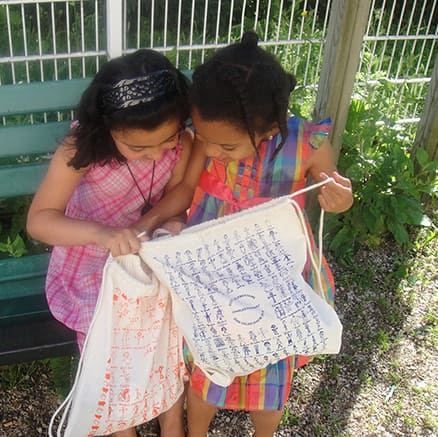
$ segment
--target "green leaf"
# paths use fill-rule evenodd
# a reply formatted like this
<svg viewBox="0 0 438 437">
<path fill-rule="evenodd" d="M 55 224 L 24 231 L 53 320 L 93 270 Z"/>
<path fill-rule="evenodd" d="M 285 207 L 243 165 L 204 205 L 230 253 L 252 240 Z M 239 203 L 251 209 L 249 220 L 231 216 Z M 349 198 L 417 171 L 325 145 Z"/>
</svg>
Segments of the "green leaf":
<svg viewBox="0 0 438 437">
<path fill-rule="evenodd" d="M 384 232 L 385 228 L 384 219 L 383 215 L 380 211 L 373 209 L 369 209 L 363 216 L 365 224 L 366 224 L 369 230 L 373 235 L 375 237 Z"/>
<path fill-rule="evenodd" d="M 24 255 L 27 251 L 23 240 L 20 235 L 17 235 L 15 239 L 12 243 L 12 247 L 11 250 L 10 255 L 14 257 L 20 257 Z"/>
<path fill-rule="evenodd" d="M 395 210 L 397 217 L 397 221 L 401 223 L 407 223 L 416 225 L 420 225 L 423 218 L 423 213 L 420 200 L 414 199 L 411 197 L 400 195 L 396 197 L 398 206 Z"/>
<path fill-rule="evenodd" d="M 429 157 L 427 151 L 423 148 L 418 148 L 415 156 L 417 160 L 421 167 L 425 167 L 429 160 Z"/>
<path fill-rule="evenodd" d="M 345 173 L 346 177 L 348 177 L 352 182 L 361 181 L 364 172 L 362 167 L 359 163 L 355 163 L 348 168 Z"/>
<path fill-rule="evenodd" d="M 428 162 L 424 165 L 422 165 L 422 167 L 423 171 L 430 172 L 436 172 L 438 169 L 438 161 L 437 160 Z"/>
<path fill-rule="evenodd" d="M 413 225 L 421 225 L 424 219 L 424 215 L 421 209 L 419 208 L 417 209 L 411 209 L 406 211 L 406 216 L 407 214 L 408 218 L 406 222 Z"/>
<path fill-rule="evenodd" d="M 397 222 L 396 221 L 388 220 L 387 223 L 388 230 L 391 232 L 397 242 L 401 244 L 407 244 L 409 241 L 409 235 L 407 231 L 404 226 Z"/>
<path fill-rule="evenodd" d="M 329 246 L 331 250 L 335 252 L 336 255 L 341 255 L 341 248 L 342 248 L 350 242 L 352 238 L 351 231 L 347 227 L 343 227 L 334 237 L 330 243 Z"/>
<path fill-rule="evenodd" d="M 27 251 L 26 247 L 24 242 L 20 235 L 17 235 L 13 242 L 9 236 L 8 236 L 6 245 L 5 243 L 0 243 L 0 252 L 3 252 L 8 254 L 9 256 L 14 257 L 20 257 L 24 255 Z"/>
</svg>

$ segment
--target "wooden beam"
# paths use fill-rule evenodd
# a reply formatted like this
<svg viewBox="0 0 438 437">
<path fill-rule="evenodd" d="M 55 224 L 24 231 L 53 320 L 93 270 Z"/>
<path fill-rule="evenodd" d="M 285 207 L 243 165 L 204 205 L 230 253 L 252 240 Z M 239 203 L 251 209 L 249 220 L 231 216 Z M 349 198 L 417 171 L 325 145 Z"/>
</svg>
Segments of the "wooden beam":
<svg viewBox="0 0 438 437">
<path fill-rule="evenodd" d="M 414 145 L 414 150 L 422 146 L 428 153 L 430 161 L 438 160 L 438 55 L 435 60 L 434 70 L 433 71 L 421 118 L 418 125 Z"/>
<path fill-rule="evenodd" d="M 332 6 L 327 33 L 327 39 L 325 47 L 324 58 L 313 119 L 318 120 L 328 117 L 332 117 L 333 127 L 330 138 L 337 161 L 341 146 L 341 137 L 345 129 L 356 74 L 359 63 L 360 54 L 370 9 L 371 0 L 334 0 Z"/>
</svg>

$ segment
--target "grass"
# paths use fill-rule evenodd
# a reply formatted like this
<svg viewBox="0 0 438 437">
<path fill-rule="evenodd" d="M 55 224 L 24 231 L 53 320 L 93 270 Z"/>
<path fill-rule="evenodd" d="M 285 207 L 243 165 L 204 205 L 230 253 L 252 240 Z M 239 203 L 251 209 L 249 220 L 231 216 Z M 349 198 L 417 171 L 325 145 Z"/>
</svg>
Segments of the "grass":
<svg viewBox="0 0 438 437">
<path fill-rule="evenodd" d="M 66 356 L 24 363 L 20 363 L 8 366 L 0 366 L 0 391 L 5 390 L 25 388 L 31 388 L 42 373 L 50 375 L 59 398 L 64 398 L 70 390 L 72 381 L 76 370 L 77 362 L 77 357 L 70 356 Z"/>
<path fill-rule="evenodd" d="M 6 366 L 0 366 L 0 389 L 5 390 L 20 387 L 28 386 L 33 384 L 33 379 L 38 375 L 41 370 L 41 365 L 44 363 L 38 362 L 33 362 L 29 363 L 21 363 L 16 365 Z"/>
</svg>

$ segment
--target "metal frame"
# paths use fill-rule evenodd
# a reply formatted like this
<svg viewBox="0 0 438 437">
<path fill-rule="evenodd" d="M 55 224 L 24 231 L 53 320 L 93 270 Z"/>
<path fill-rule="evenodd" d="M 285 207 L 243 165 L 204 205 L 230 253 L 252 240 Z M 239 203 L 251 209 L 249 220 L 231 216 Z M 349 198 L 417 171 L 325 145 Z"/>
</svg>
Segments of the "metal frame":
<svg viewBox="0 0 438 437">
<path fill-rule="evenodd" d="M 286 60 L 293 51 L 295 59 L 305 61 L 305 68 L 300 67 L 299 76 L 300 84 L 315 95 L 320 78 L 326 44 L 329 16 L 341 0 L 330 0 L 326 2 L 303 0 L 257 0 L 253 2 L 245 0 L 137 0 L 0 0 L 0 7 L 4 12 L 0 28 L 0 39 L 7 40 L 7 45 L 0 54 L 0 84 L 93 76 L 102 61 L 144 47 L 150 47 L 168 54 L 179 68 L 190 69 L 204 61 L 209 51 L 222 47 L 241 35 L 249 19 L 261 37 L 260 44 Z M 382 78 L 395 85 L 393 93 L 399 104 L 398 122 L 417 123 L 420 117 L 435 59 L 438 36 L 437 25 L 433 19 L 437 14 L 437 0 L 413 0 L 408 8 L 405 0 L 399 13 L 400 21 L 396 22 L 398 0 L 384 0 L 377 5 L 377 0 L 372 0 L 363 37 L 357 70 L 364 79 L 355 80 L 354 87 L 377 85 Z M 406 57 L 416 54 L 418 61 L 408 69 L 394 57 L 395 51 Z M 18 33 L 12 22 L 12 14 L 21 15 L 21 29 Z M 416 103 L 406 102 L 408 92 L 415 93 Z M 284 66 L 297 74 L 298 63 Z M 38 43 L 30 45 L 30 31 L 36 32 L 32 37 Z M 29 22 L 26 15 L 31 9 L 34 22 Z M 202 17 L 201 23 L 195 23 L 195 14 Z M 183 22 L 190 16 L 190 25 L 184 27 Z M 384 75 L 377 78 L 376 71 L 385 71 Z M 170 15 L 177 18 L 170 23 Z M 59 16 L 64 17 L 65 22 L 60 22 Z"/>
</svg>

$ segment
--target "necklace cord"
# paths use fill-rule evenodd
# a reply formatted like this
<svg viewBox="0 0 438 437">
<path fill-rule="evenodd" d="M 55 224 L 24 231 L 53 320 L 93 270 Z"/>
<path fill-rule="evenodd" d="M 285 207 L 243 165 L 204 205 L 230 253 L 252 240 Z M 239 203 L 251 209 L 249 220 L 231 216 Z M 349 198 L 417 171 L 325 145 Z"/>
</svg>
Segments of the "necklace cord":
<svg viewBox="0 0 438 437">
<path fill-rule="evenodd" d="M 150 186 L 149 191 L 148 199 L 147 201 L 145 197 L 129 165 L 126 161 L 126 165 L 131 176 L 137 188 L 144 200 L 145 204 L 149 204 L 150 205 L 152 189 L 153 182 L 154 178 L 156 163 L 157 162 L 153 161 L 152 173 Z"/>
</svg>

